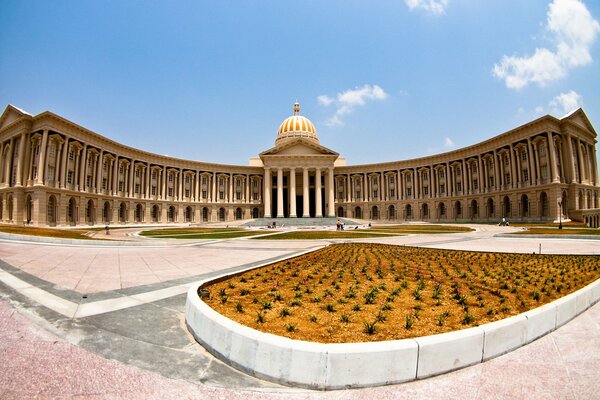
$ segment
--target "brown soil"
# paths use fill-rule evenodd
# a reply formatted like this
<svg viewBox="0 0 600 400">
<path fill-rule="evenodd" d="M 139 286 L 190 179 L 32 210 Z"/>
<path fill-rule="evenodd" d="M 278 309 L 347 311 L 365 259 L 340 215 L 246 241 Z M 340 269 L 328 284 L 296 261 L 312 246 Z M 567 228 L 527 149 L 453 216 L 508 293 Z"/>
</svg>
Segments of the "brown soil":
<svg viewBox="0 0 600 400">
<path fill-rule="evenodd" d="M 3 232 L 13 234 L 18 234 L 36 236 L 42 236 L 59 238 L 70 239 L 78 239 L 87 240 L 91 239 L 90 237 L 85 235 L 85 231 L 72 230 L 60 229 L 44 228 L 32 227 L 25 227 L 10 225 L 0 225 L 0 232 Z"/>
<path fill-rule="evenodd" d="M 205 301 L 218 312 L 240 323 L 258 330 L 300 340 L 328 343 L 392 340 L 436 334 L 483 324 L 518 314 L 564 296 L 600 278 L 600 256 L 559 256 L 466 252 L 374 244 L 337 244 L 315 252 L 246 272 L 206 286 L 211 295 Z M 375 332 L 368 332 L 373 325 Z"/>
</svg>

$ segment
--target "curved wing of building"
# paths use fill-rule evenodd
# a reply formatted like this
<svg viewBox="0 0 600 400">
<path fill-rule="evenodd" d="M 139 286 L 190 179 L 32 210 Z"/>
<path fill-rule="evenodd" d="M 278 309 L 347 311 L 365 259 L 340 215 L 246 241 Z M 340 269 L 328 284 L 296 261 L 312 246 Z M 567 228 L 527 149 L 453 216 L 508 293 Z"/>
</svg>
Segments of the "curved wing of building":
<svg viewBox="0 0 600 400">
<path fill-rule="evenodd" d="M 596 228 L 600 222 L 598 170 L 596 154 L 596 132 L 581 108 L 560 119 L 548 115 L 477 144 L 450 152 L 416 159 L 363 165 L 345 166 L 339 154 L 321 145 L 312 121 L 300 114 L 300 106 L 296 101 L 293 114 L 280 124 L 274 147 L 261 153 L 255 166 L 226 165 L 178 159 L 154 154 L 117 143 L 50 112 L 32 115 L 9 104 L 0 117 L 0 221 L 19 225 L 56 226 L 161 223 L 198 223 L 266 217 L 343 217 L 374 220 L 471 221 L 497 221 L 503 218 L 521 221 L 552 221 L 560 218 L 583 221 Z"/>
</svg>

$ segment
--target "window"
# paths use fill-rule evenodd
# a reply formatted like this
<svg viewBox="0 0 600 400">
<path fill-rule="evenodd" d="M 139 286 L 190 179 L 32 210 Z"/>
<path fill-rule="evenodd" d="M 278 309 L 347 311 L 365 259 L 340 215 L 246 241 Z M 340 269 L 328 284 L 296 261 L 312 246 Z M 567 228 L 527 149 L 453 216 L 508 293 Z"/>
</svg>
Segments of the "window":
<svg viewBox="0 0 600 400">
<path fill-rule="evenodd" d="M 69 153 L 69 160 L 73 161 L 75 157 L 74 150 L 70 150 Z M 38 148 L 39 150 L 39 147 Z"/>
<path fill-rule="evenodd" d="M 54 180 L 54 168 L 53 166 L 49 166 L 48 168 L 47 175 L 47 180 L 52 181 Z"/>
<path fill-rule="evenodd" d="M 224 178 L 220 177 L 218 183 L 219 181 L 219 186 L 223 186 L 224 184 Z"/>
<path fill-rule="evenodd" d="M 141 176 L 141 172 L 140 169 L 136 169 L 135 172 L 135 176 L 139 178 Z"/>
<path fill-rule="evenodd" d="M 457 182 L 456 185 L 456 189 L 459 193 L 462 189 L 462 185 L 461 182 Z"/>
<path fill-rule="evenodd" d="M 186 175 L 185 178 L 185 183 L 189 184 L 190 182 L 190 175 Z"/>
<path fill-rule="evenodd" d="M 442 169 L 439 173 L 440 178 L 443 179 L 444 177 L 444 172 Z"/>
<path fill-rule="evenodd" d="M 490 187 L 494 187 L 494 178 L 495 177 L 491 176 L 489 178 L 489 185 Z"/>
<path fill-rule="evenodd" d="M 529 170 L 525 169 L 523 171 L 523 181 L 527 182 L 528 180 L 529 182 L 529 176 L 528 171 Z"/>
<path fill-rule="evenodd" d="M 428 174 L 426 173 L 425 172 L 422 176 L 422 178 L 424 182 L 428 182 Z"/>
<path fill-rule="evenodd" d="M 219 191 L 219 198 L 220 200 L 224 200 L 225 196 L 224 191 Z"/>
<path fill-rule="evenodd" d="M 124 185 L 123 181 L 119 181 L 118 186 L 118 191 L 122 192 L 123 190 Z"/>
<path fill-rule="evenodd" d="M 471 166 L 471 171 L 472 173 L 476 173 L 477 171 L 477 167 L 475 163 L 472 163 Z"/>
<path fill-rule="evenodd" d="M 93 164 L 93 162 L 92 158 L 88 157 L 87 162 L 87 166 L 88 168 L 92 168 Z"/>
<path fill-rule="evenodd" d="M 68 171 L 67 176 L 67 183 L 72 184 L 73 182 L 73 171 Z"/>
<path fill-rule="evenodd" d="M 541 156 L 545 156 L 546 154 L 546 148 L 545 144 L 541 144 L 539 148 L 540 157 Z"/>
<path fill-rule="evenodd" d="M 259 201 L 258 193 L 253 193 L 253 200 L 257 201 L 258 199 Z"/>
<path fill-rule="evenodd" d="M 140 184 L 138 183 L 136 183 L 134 189 L 134 193 L 138 194 L 139 192 L 140 194 Z"/>
<path fill-rule="evenodd" d="M 105 172 L 108 168 L 108 161 L 104 161 L 103 164 L 103 169 Z"/>
<path fill-rule="evenodd" d="M 439 189 L 440 193 L 445 193 L 445 186 L 444 184 L 440 184 Z"/>
<path fill-rule="evenodd" d="M 151 189 L 151 194 L 152 196 L 156 196 L 157 192 L 157 188 L 156 186 L 152 186 Z"/>
<path fill-rule="evenodd" d="M 205 185 L 207 184 L 207 176 L 202 176 L 201 181 L 202 184 Z"/>
<path fill-rule="evenodd" d="M 154 170 L 151 175 L 153 180 L 156 180 L 157 178 L 157 172 L 158 171 Z"/>
<path fill-rule="evenodd" d="M 241 200 L 241 192 L 236 192 L 236 200 Z"/>
<path fill-rule="evenodd" d="M 103 178 L 102 181 L 102 188 L 104 191 L 107 187 L 107 178 Z"/>
<path fill-rule="evenodd" d="M 92 178 L 89 174 L 86 178 L 86 185 L 87 187 L 91 187 L 92 185 Z"/>
<path fill-rule="evenodd" d="M 411 196 L 412 194 L 412 188 L 406 188 L 406 196 Z"/>
<path fill-rule="evenodd" d="M 521 155 L 522 156 L 522 160 L 525 161 L 527 160 L 527 152 L 525 151 L 523 151 Z"/>
<path fill-rule="evenodd" d="M 189 198 L 190 196 L 190 191 L 189 189 L 185 189 L 185 197 Z"/>
<path fill-rule="evenodd" d="M 406 181 L 409 182 L 411 182 L 411 175 L 407 175 L 406 177 Z"/>
<path fill-rule="evenodd" d="M 378 198 L 378 191 L 379 190 L 375 189 L 373 191 L 373 196 L 374 198 Z"/>
<path fill-rule="evenodd" d="M 542 177 L 542 178 L 546 179 L 548 176 L 548 170 L 547 165 L 542 165 L 540 170 Z"/>
<path fill-rule="evenodd" d="M 49 157 L 55 157 L 56 149 L 55 143 L 53 142 L 52 141 L 49 145 Z"/>
<path fill-rule="evenodd" d="M 173 188 L 168 188 L 168 195 L 169 197 L 173 197 Z"/>
<path fill-rule="evenodd" d="M 174 176 L 171 172 L 168 177 L 168 181 L 171 182 L 173 182 L 174 178 Z"/>
<path fill-rule="evenodd" d="M 479 180 L 475 179 L 473 181 L 473 189 L 477 190 L 478 188 L 478 181 Z"/>
<path fill-rule="evenodd" d="M 253 181 L 253 186 L 254 188 L 258 188 L 258 181 L 256 180 Z"/>
<path fill-rule="evenodd" d="M 511 183 L 510 175 L 511 174 L 507 173 L 505 175 L 505 184 L 507 185 Z"/>
<path fill-rule="evenodd" d="M 504 155 L 506 156 L 503 156 L 503 161 L 505 166 L 508 166 L 509 164 L 509 160 L 508 156 Z"/>
<path fill-rule="evenodd" d="M 389 192 L 390 192 L 390 197 L 393 197 L 391 198 L 395 197 L 395 189 L 393 188 L 391 188 Z"/>
<path fill-rule="evenodd" d="M 428 186 L 424 186 L 426 187 L 423 187 L 423 193 L 424 195 L 428 195 L 429 193 Z"/>
<path fill-rule="evenodd" d="M 237 179 L 239 180 L 236 180 L 236 187 L 239 188 L 241 187 L 241 182 L 242 184 L 241 180 Z"/>
<path fill-rule="evenodd" d="M 207 199 L 208 195 L 207 197 L 207 192 L 208 191 L 204 190 L 202 192 L 202 198 Z"/>
<path fill-rule="evenodd" d="M 456 175 L 456 176 L 460 176 L 461 174 L 461 169 L 460 167 L 456 167 L 455 171 Z"/>
</svg>

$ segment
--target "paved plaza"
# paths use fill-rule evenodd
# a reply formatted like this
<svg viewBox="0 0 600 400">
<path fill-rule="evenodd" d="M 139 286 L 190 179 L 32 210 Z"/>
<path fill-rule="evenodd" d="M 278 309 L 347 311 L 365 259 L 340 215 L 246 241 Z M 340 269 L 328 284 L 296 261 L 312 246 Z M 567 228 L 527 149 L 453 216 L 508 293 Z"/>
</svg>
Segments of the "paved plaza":
<svg viewBox="0 0 600 400">
<path fill-rule="evenodd" d="M 190 285 L 201 279 L 264 264 L 318 249 L 335 241 L 226 239 L 222 240 L 154 240 L 137 237 L 134 230 L 114 230 L 110 238 L 131 244 L 67 244 L 50 240 L 45 243 L 0 238 L 0 359 L 4 367 L 0 371 L 0 399 L 44 398 L 307 398 L 430 398 L 451 399 L 526 398 L 589 399 L 600 398 L 597 388 L 600 380 L 600 303 L 594 306 L 559 329 L 522 348 L 487 362 L 430 379 L 377 388 L 324 392 L 290 388 L 250 377 L 224 364 L 205 351 L 186 331 L 184 314 L 185 294 Z M 486 251 L 556 254 L 600 254 L 600 240 L 517 237 L 498 237 L 517 229 L 475 224 L 476 232 L 436 235 L 413 235 L 359 240 L 371 242 L 439 248 Z"/>
</svg>

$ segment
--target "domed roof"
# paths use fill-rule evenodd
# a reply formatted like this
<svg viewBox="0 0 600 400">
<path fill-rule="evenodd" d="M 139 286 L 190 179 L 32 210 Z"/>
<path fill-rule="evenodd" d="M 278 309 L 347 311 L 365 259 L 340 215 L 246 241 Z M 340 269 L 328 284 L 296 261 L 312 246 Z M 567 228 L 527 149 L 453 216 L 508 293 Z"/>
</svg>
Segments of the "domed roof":
<svg viewBox="0 0 600 400">
<path fill-rule="evenodd" d="M 316 130 L 312 122 L 306 117 L 299 115 L 300 111 L 300 104 L 296 101 L 294 104 L 294 114 L 283 121 L 279 127 L 278 134 L 275 144 L 279 144 L 287 139 L 302 137 L 314 141 L 318 144 L 319 142 L 316 134 Z"/>
</svg>

